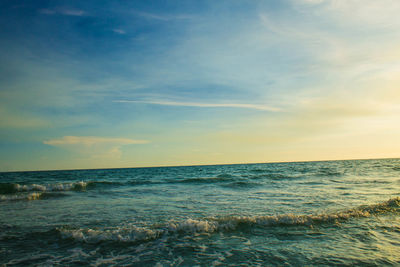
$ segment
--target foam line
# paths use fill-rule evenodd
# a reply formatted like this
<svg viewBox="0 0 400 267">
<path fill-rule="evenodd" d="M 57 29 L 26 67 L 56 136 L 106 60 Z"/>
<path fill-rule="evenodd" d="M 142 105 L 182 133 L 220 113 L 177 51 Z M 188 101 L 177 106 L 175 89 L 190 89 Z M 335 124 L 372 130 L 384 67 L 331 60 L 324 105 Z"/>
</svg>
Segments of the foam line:
<svg viewBox="0 0 400 267">
<path fill-rule="evenodd" d="M 177 222 L 172 221 L 160 228 L 152 229 L 141 227 L 132 226 L 119 227 L 107 229 L 67 229 L 63 228 L 57 229 L 61 234 L 63 238 L 72 238 L 76 240 L 90 243 L 94 243 L 102 241 L 109 241 L 132 242 L 152 240 L 162 236 L 178 234 L 211 233 L 221 231 L 232 231 L 236 230 L 240 227 L 251 227 L 290 226 L 307 226 L 317 224 L 342 222 L 354 218 L 360 218 L 397 211 L 400 206 L 400 198 L 394 198 L 378 204 L 368 205 L 340 212 L 329 214 L 303 215 L 287 214 L 264 216 L 233 216 L 218 218 L 192 219 L 190 218 L 183 221 Z"/>
</svg>

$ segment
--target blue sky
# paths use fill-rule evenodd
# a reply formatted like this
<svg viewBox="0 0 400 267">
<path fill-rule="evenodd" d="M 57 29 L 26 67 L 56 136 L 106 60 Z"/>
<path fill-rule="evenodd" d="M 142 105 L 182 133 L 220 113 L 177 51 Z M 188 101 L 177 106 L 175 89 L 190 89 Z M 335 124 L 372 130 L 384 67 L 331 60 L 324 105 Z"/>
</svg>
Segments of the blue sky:
<svg viewBox="0 0 400 267">
<path fill-rule="evenodd" d="M 398 157 L 400 149 L 399 135 L 400 35 L 400 2 L 393 0 L 374 1 L 304 0 L 280 1 L 18 1 L 1 1 L 0 14 L 0 171 L 21 170 L 122 167 L 334 159 L 357 158 Z"/>
</svg>

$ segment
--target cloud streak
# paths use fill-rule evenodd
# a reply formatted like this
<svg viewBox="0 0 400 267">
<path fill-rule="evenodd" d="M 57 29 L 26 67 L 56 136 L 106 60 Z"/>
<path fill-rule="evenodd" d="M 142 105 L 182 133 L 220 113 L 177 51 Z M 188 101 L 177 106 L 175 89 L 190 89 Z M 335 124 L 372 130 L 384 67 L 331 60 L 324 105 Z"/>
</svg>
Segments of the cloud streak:
<svg viewBox="0 0 400 267">
<path fill-rule="evenodd" d="M 118 29 L 115 29 L 111 30 L 115 33 L 122 35 L 125 35 L 126 33 L 126 31 L 122 29 L 116 28 Z"/>
<path fill-rule="evenodd" d="M 41 9 L 38 11 L 42 14 L 48 15 L 52 15 L 59 14 L 67 16 L 82 16 L 86 15 L 86 12 L 82 10 L 67 8 L 61 7 L 57 7 L 59 8 L 49 9 Z"/>
<path fill-rule="evenodd" d="M 167 14 L 157 14 L 145 12 L 134 12 L 138 15 L 146 19 L 153 20 L 165 21 L 178 20 L 183 20 L 192 19 L 193 17 L 194 16 L 183 14 L 177 14 L 173 15 Z"/>
<path fill-rule="evenodd" d="M 150 142 L 146 140 L 140 140 L 125 138 L 109 138 L 105 137 L 87 136 L 64 136 L 64 137 L 57 139 L 52 139 L 43 141 L 44 144 L 55 146 L 72 145 L 78 145 L 91 146 L 99 144 L 121 145 L 140 144 L 145 144 Z"/>
<path fill-rule="evenodd" d="M 266 111 L 277 112 L 281 110 L 278 108 L 265 105 L 254 104 L 240 103 L 211 103 L 189 102 L 167 101 L 147 101 L 125 100 L 116 100 L 112 102 L 121 103 L 137 103 L 157 105 L 170 106 L 192 107 L 207 108 L 233 108 L 252 109 Z"/>
</svg>

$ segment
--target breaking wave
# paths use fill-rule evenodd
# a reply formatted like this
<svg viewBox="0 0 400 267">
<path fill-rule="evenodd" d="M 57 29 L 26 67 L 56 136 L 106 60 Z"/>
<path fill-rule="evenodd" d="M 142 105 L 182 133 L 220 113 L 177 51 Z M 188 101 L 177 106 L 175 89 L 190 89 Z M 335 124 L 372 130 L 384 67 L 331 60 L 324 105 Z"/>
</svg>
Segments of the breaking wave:
<svg viewBox="0 0 400 267">
<path fill-rule="evenodd" d="M 302 177 L 271 173 L 268 174 L 260 174 L 243 177 L 227 174 L 222 174 L 210 177 L 201 177 L 157 179 L 152 180 L 148 179 L 127 181 L 123 182 L 111 181 L 83 181 L 60 183 L 37 184 L 35 183 L 30 184 L 8 183 L 0 183 L 0 195 L 15 194 L 23 192 L 51 192 L 74 191 L 86 191 L 94 188 L 114 186 L 139 186 L 165 184 L 218 184 L 225 187 L 239 188 L 243 188 L 259 186 L 260 184 L 254 180 L 262 181 L 275 180 L 297 179 Z"/>
<path fill-rule="evenodd" d="M 400 198 L 394 198 L 384 202 L 360 207 L 336 213 L 311 215 L 302 215 L 288 214 L 264 216 L 233 216 L 217 218 L 193 219 L 190 218 L 180 222 L 171 221 L 162 227 L 158 227 L 154 229 L 142 227 L 137 227 L 133 225 L 106 229 L 73 229 L 61 228 L 57 229 L 63 238 L 71 238 L 77 241 L 92 243 L 107 241 L 130 242 L 147 241 L 166 236 L 177 234 L 211 233 L 223 231 L 233 231 L 242 229 L 248 227 L 296 226 L 309 226 L 317 224 L 331 223 L 335 224 L 341 222 L 354 218 L 360 218 L 392 212 L 396 212 L 400 206 Z"/>
<path fill-rule="evenodd" d="M 26 200 L 28 201 L 42 199 L 46 199 L 65 196 L 67 196 L 61 192 L 72 191 L 85 191 L 91 188 L 98 186 L 117 185 L 122 184 L 117 182 L 97 181 L 93 181 L 85 182 L 82 181 L 78 182 L 67 183 L 45 184 L 29 184 L 7 183 L 0 183 L 0 201 L 15 201 Z"/>
<path fill-rule="evenodd" d="M 140 227 L 132 226 L 126 226 L 126 227 L 110 229 L 69 229 L 63 228 L 57 229 L 63 238 L 71 238 L 77 241 L 85 242 L 90 243 L 95 243 L 103 241 L 111 241 L 128 242 L 145 241 L 153 239 L 159 236 L 161 232 L 157 230 L 153 230 Z"/>
<path fill-rule="evenodd" d="M 92 181 L 86 182 L 81 181 L 77 182 L 66 183 L 44 184 L 29 184 L 7 183 L 0 183 L 0 194 L 13 194 L 21 192 L 50 192 L 71 191 L 84 191 L 90 188 L 101 185 L 117 185 L 122 184 L 117 182 L 97 181 Z"/>
</svg>

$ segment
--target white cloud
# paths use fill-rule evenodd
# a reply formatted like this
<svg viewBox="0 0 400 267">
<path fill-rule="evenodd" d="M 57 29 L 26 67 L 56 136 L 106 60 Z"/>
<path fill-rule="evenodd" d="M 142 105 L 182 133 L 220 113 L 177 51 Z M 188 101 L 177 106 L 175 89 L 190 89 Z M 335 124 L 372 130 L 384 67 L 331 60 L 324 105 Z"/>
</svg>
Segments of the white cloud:
<svg viewBox="0 0 400 267">
<path fill-rule="evenodd" d="M 58 139 L 52 139 L 43 141 L 44 145 L 45 144 L 56 146 L 71 145 L 78 145 L 91 146 L 101 144 L 106 144 L 118 146 L 122 145 L 137 144 L 145 144 L 150 142 L 146 140 L 140 140 L 125 138 L 109 138 L 105 137 L 87 136 L 65 136 Z"/>
<path fill-rule="evenodd" d="M 237 108 L 252 109 L 268 111 L 272 111 L 276 112 L 280 110 L 279 108 L 271 107 L 271 106 L 255 104 L 237 103 L 210 103 L 188 102 L 166 101 L 145 101 L 123 100 L 116 100 L 112 102 L 123 103 L 139 103 L 159 105 L 170 106 L 196 107 L 203 108 Z"/>
</svg>

